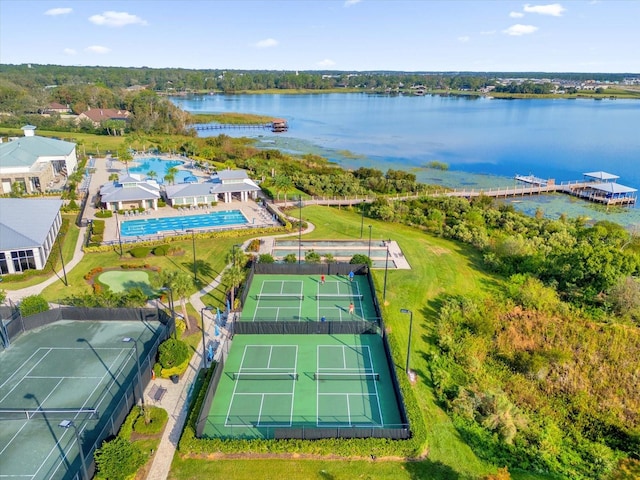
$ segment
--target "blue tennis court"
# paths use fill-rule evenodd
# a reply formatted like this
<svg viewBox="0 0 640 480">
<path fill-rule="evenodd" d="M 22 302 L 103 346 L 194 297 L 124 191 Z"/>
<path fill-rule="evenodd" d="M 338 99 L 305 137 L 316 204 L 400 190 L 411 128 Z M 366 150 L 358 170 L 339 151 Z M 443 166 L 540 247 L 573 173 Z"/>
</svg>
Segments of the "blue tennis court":
<svg viewBox="0 0 640 480">
<path fill-rule="evenodd" d="M 121 236 L 136 236 L 153 235 L 160 232 L 175 231 L 184 231 L 190 229 L 201 229 L 231 226 L 249 224 L 248 220 L 240 210 L 231 210 L 227 211 L 219 211 L 202 214 L 173 217 L 152 218 L 126 221 L 122 222 L 121 227 Z"/>
</svg>

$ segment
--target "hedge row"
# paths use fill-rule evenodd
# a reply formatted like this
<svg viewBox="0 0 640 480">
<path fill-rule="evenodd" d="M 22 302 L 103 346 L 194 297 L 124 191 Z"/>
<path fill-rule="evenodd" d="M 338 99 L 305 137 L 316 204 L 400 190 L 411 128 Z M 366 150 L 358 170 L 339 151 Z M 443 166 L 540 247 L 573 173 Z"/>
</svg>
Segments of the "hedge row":
<svg viewBox="0 0 640 480">
<path fill-rule="evenodd" d="M 235 238 L 243 236 L 249 233 L 255 233 L 256 235 L 278 233 L 291 229 L 291 224 L 288 222 L 289 228 L 281 227 L 269 227 L 248 229 L 236 230 L 227 230 L 219 232 L 204 232 L 196 234 L 196 238 Z M 137 246 L 142 246 L 155 247 L 167 243 L 182 241 L 191 240 L 191 234 L 171 237 L 166 237 L 162 239 L 137 242 L 134 244 Z M 101 253 L 113 251 L 114 245 L 90 245 L 82 248 L 85 253 Z"/>
</svg>

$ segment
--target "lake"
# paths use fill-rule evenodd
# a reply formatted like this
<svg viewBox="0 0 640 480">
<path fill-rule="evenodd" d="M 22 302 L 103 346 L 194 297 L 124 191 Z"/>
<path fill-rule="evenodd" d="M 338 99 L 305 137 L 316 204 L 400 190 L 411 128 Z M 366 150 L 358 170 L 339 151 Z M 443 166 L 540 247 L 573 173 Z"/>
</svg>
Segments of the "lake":
<svg viewBox="0 0 640 480">
<path fill-rule="evenodd" d="M 531 174 L 560 181 L 582 179 L 582 173 L 603 170 L 620 176 L 619 183 L 640 189 L 640 101 L 629 100 L 555 99 L 506 100 L 449 96 L 394 96 L 355 94 L 256 95 L 209 95 L 171 98 L 180 108 L 195 113 L 241 112 L 285 118 L 289 124 L 289 132 L 276 135 L 265 130 L 229 130 L 201 132 L 203 136 L 224 133 L 231 136 L 257 137 L 261 145 L 295 153 L 317 153 L 348 168 L 372 166 L 385 170 L 389 168 L 408 170 L 415 173 L 420 181 L 454 187 L 468 186 L 481 187 L 512 185 L 514 174 Z M 527 199 L 514 205 L 521 210 L 529 212 L 540 206 L 548 216 L 554 217 L 564 212 L 596 219 L 605 218 L 630 226 L 640 226 L 640 208 L 607 211 L 600 206 L 588 205 L 560 195 L 536 199 Z M 425 168 L 430 161 L 446 162 L 450 168 L 446 172 Z"/>
</svg>

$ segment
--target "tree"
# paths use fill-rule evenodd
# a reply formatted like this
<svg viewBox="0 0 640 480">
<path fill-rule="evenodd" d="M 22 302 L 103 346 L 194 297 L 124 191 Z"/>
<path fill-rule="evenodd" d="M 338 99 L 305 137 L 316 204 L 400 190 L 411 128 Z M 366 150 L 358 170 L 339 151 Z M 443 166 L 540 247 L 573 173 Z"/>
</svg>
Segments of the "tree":
<svg viewBox="0 0 640 480">
<path fill-rule="evenodd" d="M 178 171 L 176 167 L 170 167 L 167 171 L 166 175 L 164 176 L 164 180 L 168 182 L 169 183 L 174 184 Z"/>
<path fill-rule="evenodd" d="M 242 250 L 240 249 L 233 248 L 231 252 L 227 256 L 227 262 L 229 262 L 229 266 L 224 270 L 222 278 L 222 283 L 228 286 L 228 291 L 230 294 L 231 310 L 234 310 L 235 306 L 235 292 L 237 287 L 243 282 L 245 277 L 244 264 L 246 261 L 246 256 Z"/>
<path fill-rule="evenodd" d="M 125 438 L 119 436 L 109 441 L 103 442 L 100 448 L 96 451 L 94 456 L 99 477 L 111 480 L 124 480 L 132 476 L 144 463 L 144 456 L 138 448 Z"/>
<path fill-rule="evenodd" d="M 147 172 L 147 176 L 152 179 L 155 179 L 157 176 L 157 172 L 153 171 L 155 170 L 151 170 Z"/>
<path fill-rule="evenodd" d="M 4 304 L 7 298 L 7 295 L 5 290 L 0 289 L 0 305 Z"/>
<path fill-rule="evenodd" d="M 629 315 L 640 321 L 640 280 L 636 279 L 631 276 L 627 276 L 619 279 L 617 283 L 610 289 L 608 297 L 613 306 L 615 312 L 620 315 Z"/>
<path fill-rule="evenodd" d="M 190 292 L 194 289 L 193 279 L 190 274 L 180 270 L 171 271 L 165 270 L 158 275 L 153 283 L 153 287 L 160 287 L 169 288 L 172 292 L 174 296 L 180 300 L 183 317 L 189 330 L 192 327 L 189 322 L 189 317 L 186 308 L 186 298 Z"/>
<path fill-rule="evenodd" d="M 277 196 L 278 201 L 280 193 L 284 192 L 286 197 L 286 193 L 292 188 L 293 184 L 292 180 L 287 176 L 279 174 L 275 176 L 274 181 L 274 186 L 276 190 Z"/>
<path fill-rule="evenodd" d="M 20 313 L 24 317 L 47 311 L 49 310 L 49 306 L 47 301 L 40 295 L 31 295 L 23 298 L 19 305 Z"/>
<path fill-rule="evenodd" d="M 372 262 L 370 258 L 366 255 L 362 254 L 356 254 L 350 259 L 349 263 L 352 264 L 364 264 L 370 267 L 372 266 Z"/>
</svg>

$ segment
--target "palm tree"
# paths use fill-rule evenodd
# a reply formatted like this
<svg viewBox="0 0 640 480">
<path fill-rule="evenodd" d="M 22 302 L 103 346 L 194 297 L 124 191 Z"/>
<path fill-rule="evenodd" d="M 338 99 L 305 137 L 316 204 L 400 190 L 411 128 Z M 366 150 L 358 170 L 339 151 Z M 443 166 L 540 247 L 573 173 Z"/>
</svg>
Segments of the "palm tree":
<svg viewBox="0 0 640 480">
<path fill-rule="evenodd" d="M 178 172 L 178 170 L 176 167 L 173 167 L 169 168 L 164 178 L 167 182 L 173 184 L 175 183 L 175 179 Z"/>
<path fill-rule="evenodd" d="M 194 288 L 194 284 L 191 275 L 179 270 L 173 271 L 162 271 L 153 283 L 153 287 L 168 287 L 172 292 L 175 297 L 179 298 L 181 305 L 183 317 L 188 330 L 192 329 L 191 328 L 188 315 L 186 308 L 186 299 L 189 294 Z"/>
<path fill-rule="evenodd" d="M 245 273 L 244 266 L 246 263 L 246 256 L 242 250 L 234 246 L 231 252 L 227 253 L 226 260 L 229 265 L 223 273 L 221 283 L 229 286 L 231 309 L 232 311 L 235 306 L 235 294 L 236 288 L 245 280 Z"/>
<path fill-rule="evenodd" d="M 154 179 L 157 177 L 157 172 L 151 170 L 146 173 L 149 178 Z"/>
<path fill-rule="evenodd" d="M 286 199 L 286 192 L 291 189 L 293 183 L 290 178 L 284 175 L 280 174 L 274 178 L 274 186 L 276 190 L 277 194 L 277 198 L 279 201 L 279 195 L 283 190 L 285 193 L 285 201 Z"/>
</svg>

